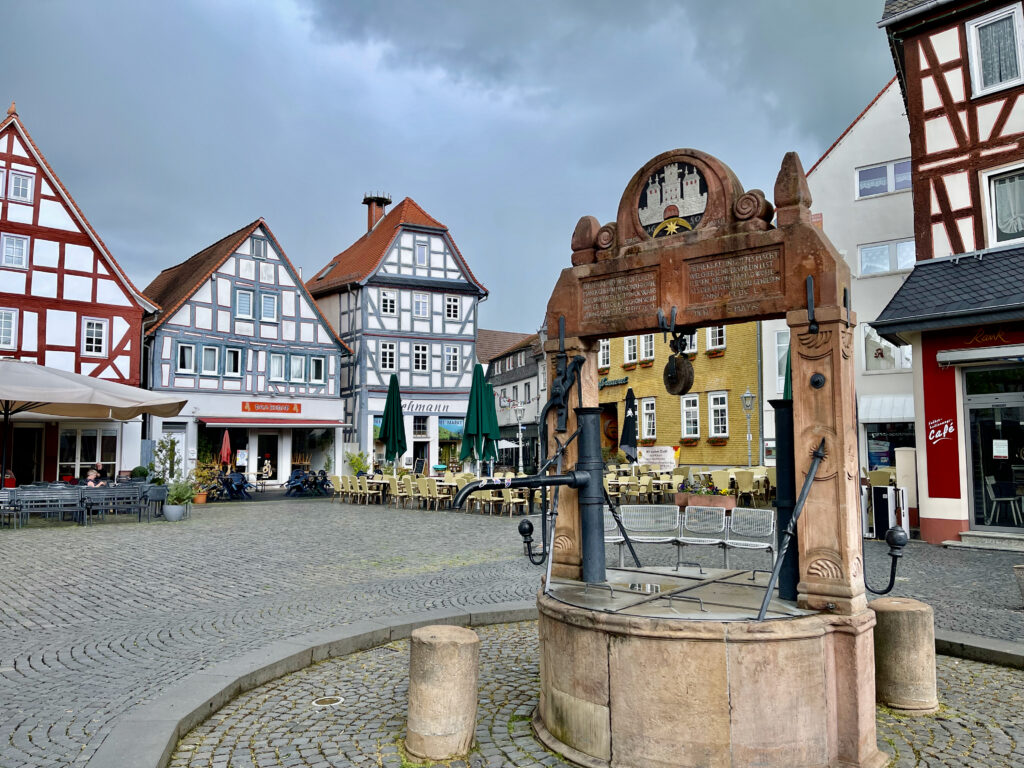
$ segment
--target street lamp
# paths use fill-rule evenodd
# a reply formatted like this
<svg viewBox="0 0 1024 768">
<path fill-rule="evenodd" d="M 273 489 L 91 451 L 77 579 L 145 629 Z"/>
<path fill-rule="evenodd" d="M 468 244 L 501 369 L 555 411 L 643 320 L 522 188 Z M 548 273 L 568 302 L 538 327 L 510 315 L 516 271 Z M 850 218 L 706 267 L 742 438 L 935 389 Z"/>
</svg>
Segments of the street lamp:
<svg viewBox="0 0 1024 768">
<path fill-rule="evenodd" d="M 524 474 L 523 465 L 523 439 L 522 420 L 525 414 L 525 406 L 517 402 L 513 409 L 517 420 L 518 442 L 518 473 Z"/>
<path fill-rule="evenodd" d="M 752 438 L 751 431 L 751 417 L 754 405 L 755 395 L 751 393 L 748 386 L 745 392 L 741 397 L 742 403 L 745 413 L 747 425 L 747 433 L 746 435 L 748 447 L 748 467 L 752 466 L 752 461 L 751 442 Z"/>
</svg>

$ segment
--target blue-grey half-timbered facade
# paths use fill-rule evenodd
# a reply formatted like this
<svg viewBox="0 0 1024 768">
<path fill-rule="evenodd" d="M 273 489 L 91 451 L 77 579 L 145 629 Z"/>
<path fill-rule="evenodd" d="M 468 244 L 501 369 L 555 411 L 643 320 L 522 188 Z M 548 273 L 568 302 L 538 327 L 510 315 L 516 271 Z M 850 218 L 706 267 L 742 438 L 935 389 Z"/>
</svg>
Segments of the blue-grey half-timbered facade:
<svg viewBox="0 0 1024 768">
<path fill-rule="evenodd" d="M 385 215 L 386 198 L 368 197 L 368 232 L 311 278 L 306 285 L 347 345 L 353 350 L 351 383 L 342 390 L 353 425 L 350 441 L 360 450 L 381 457 L 384 448 L 377 438 L 391 373 L 397 374 L 402 394 L 408 449 L 403 461 L 410 466 L 421 458 L 427 467 L 457 460 L 475 358 L 478 302 L 486 298 L 488 292 L 472 273 L 446 227 L 407 197 Z"/>
<path fill-rule="evenodd" d="M 345 385 L 342 361 L 350 354 L 322 314 L 262 218 L 229 235 L 181 263 L 160 273 L 146 290 L 148 296 L 160 296 L 164 311 L 147 330 L 146 384 L 150 389 L 188 393 L 189 401 L 178 418 L 152 420 L 151 436 L 156 439 L 168 433 L 180 442 L 189 466 L 197 459 L 220 456 L 224 431 L 228 429 L 233 464 L 242 472 L 261 473 L 268 464 L 271 478 L 283 481 L 294 468 L 334 470 L 340 464 L 341 430 L 346 424 L 342 391 Z"/>
</svg>

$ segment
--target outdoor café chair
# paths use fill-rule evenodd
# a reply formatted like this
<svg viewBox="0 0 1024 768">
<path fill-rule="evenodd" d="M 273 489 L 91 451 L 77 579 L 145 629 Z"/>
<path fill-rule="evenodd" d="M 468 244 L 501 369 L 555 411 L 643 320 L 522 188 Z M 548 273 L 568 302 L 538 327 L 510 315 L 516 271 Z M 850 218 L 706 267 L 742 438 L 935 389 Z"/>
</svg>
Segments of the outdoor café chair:
<svg viewBox="0 0 1024 768">
<path fill-rule="evenodd" d="M 991 506 L 985 520 L 986 525 L 997 524 L 1002 515 L 999 513 L 1008 511 L 1014 525 L 1021 526 L 1020 505 L 1020 497 L 1014 496 L 997 496 L 996 493 L 994 476 L 985 476 L 985 487 Z M 1005 524 L 1009 525 L 1011 521 L 1007 520 Z"/>
<path fill-rule="evenodd" d="M 730 472 L 726 469 L 721 470 L 714 470 L 710 472 L 711 480 L 712 484 L 719 490 L 730 490 Z"/>
<path fill-rule="evenodd" d="M 503 510 L 507 509 L 511 518 L 513 510 L 519 509 L 515 514 L 521 514 L 526 505 L 526 501 L 523 497 L 514 496 L 510 488 L 503 488 L 501 492 L 502 494 L 502 502 Z"/>
<path fill-rule="evenodd" d="M 438 490 L 437 481 L 435 477 L 424 478 L 426 482 L 427 498 L 428 503 L 433 503 L 435 510 L 438 510 L 443 499 Z"/>
<path fill-rule="evenodd" d="M 736 486 L 737 502 L 741 504 L 744 497 L 749 499 L 752 505 L 754 502 L 754 472 L 751 470 L 741 470 L 737 469 L 734 473 L 735 482 Z"/>
<path fill-rule="evenodd" d="M 341 483 L 340 477 L 332 474 L 329 478 L 333 491 L 331 501 L 333 502 L 336 498 L 344 493 L 344 489 Z"/>
<path fill-rule="evenodd" d="M 20 526 L 22 521 L 22 513 L 17 502 L 17 490 L 12 488 L 4 488 L 0 490 L 0 528 L 6 523 L 7 527 L 16 528 Z"/>
<path fill-rule="evenodd" d="M 686 506 L 679 534 L 673 542 L 677 547 L 676 571 L 679 568 L 682 548 L 686 546 L 712 546 L 725 548 L 723 535 L 726 528 L 726 510 L 722 507 Z"/>
<path fill-rule="evenodd" d="M 406 491 L 409 497 L 411 505 L 418 506 L 421 504 L 422 500 L 417 480 L 411 474 L 405 476 L 404 479 L 406 487 Z"/>
<path fill-rule="evenodd" d="M 769 569 L 774 566 L 775 554 L 775 510 L 741 507 L 736 507 L 732 511 L 729 521 L 727 536 L 724 543 L 725 567 L 729 567 L 729 549 L 765 550 L 769 556 Z"/>
<path fill-rule="evenodd" d="M 377 504 L 381 502 L 381 492 L 379 487 L 370 487 L 367 480 L 366 476 L 359 476 L 358 478 L 360 494 L 364 497 L 367 503 L 369 503 L 371 498 L 375 498 Z"/>
<path fill-rule="evenodd" d="M 404 483 L 400 483 L 399 479 L 393 475 L 387 477 L 389 486 L 390 494 L 395 503 L 396 509 L 402 502 L 403 508 L 409 499 L 409 495 L 405 488 Z"/>
</svg>

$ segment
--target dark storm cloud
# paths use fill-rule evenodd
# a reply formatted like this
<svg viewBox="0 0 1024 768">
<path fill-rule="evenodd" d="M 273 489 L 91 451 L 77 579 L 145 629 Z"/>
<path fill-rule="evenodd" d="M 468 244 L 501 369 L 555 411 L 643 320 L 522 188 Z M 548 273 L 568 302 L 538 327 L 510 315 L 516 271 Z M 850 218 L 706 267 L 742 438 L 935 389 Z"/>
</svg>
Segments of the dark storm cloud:
<svg viewBox="0 0 1024 768">
<path fill-rule="evenodd" d="M 309 274 L 360 235 L 366 223 L 361 194 L 374 188 L 413 198 L 448 225 L 475 272 L 493 293 L 480 312 L 484 326 L 534 331 L 558 271 L 568 264 L 568 240 L 579 215 L 612 219 L 625 182 L 649 157 L 675 146 L 693 146 L 717 155 L 731 165 L 745 184 L 770 189 L 784 151 L 797 149 L 807 168 L 892 75 L 883 34 L 874 26 L 882 2 L 663 2 L 596 0 L 585 2 L 339 2 L 335 0 L 191 0 L 159 5 L 131 0 L 43 0 L 5 6 L 6 27 L 19 30 L 0 47 L 1 95 L 16 99 L 26 125 L 109 246 L 137 284 L 262 214 L 294 261 Z"/>
</svg>

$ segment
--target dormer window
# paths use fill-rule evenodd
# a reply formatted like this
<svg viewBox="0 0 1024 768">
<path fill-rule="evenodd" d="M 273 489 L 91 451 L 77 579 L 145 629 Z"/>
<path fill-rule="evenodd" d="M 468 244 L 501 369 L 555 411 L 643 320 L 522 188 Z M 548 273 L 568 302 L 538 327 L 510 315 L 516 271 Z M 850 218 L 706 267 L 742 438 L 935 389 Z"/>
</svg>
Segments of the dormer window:
<svg viewBox="0 0 1024 768">
<path fill-rule="evenodd" d="M 267 242 L 264 238 L 252 237 L 250 240 L 250 252 L 253 258 L 260 259 L 266 259 L 267 255 Z"/>
<path fill-rule="evenodd" d="M 966 26 L 968 42 L 972 95 L 976 97 L 1021 84 L 1024 80 L 1024 59 L 1022 59 L 1021 40 L 1024 39 L 1021 7 L 1018 3 L 970 21 Z"/>
</svg>

